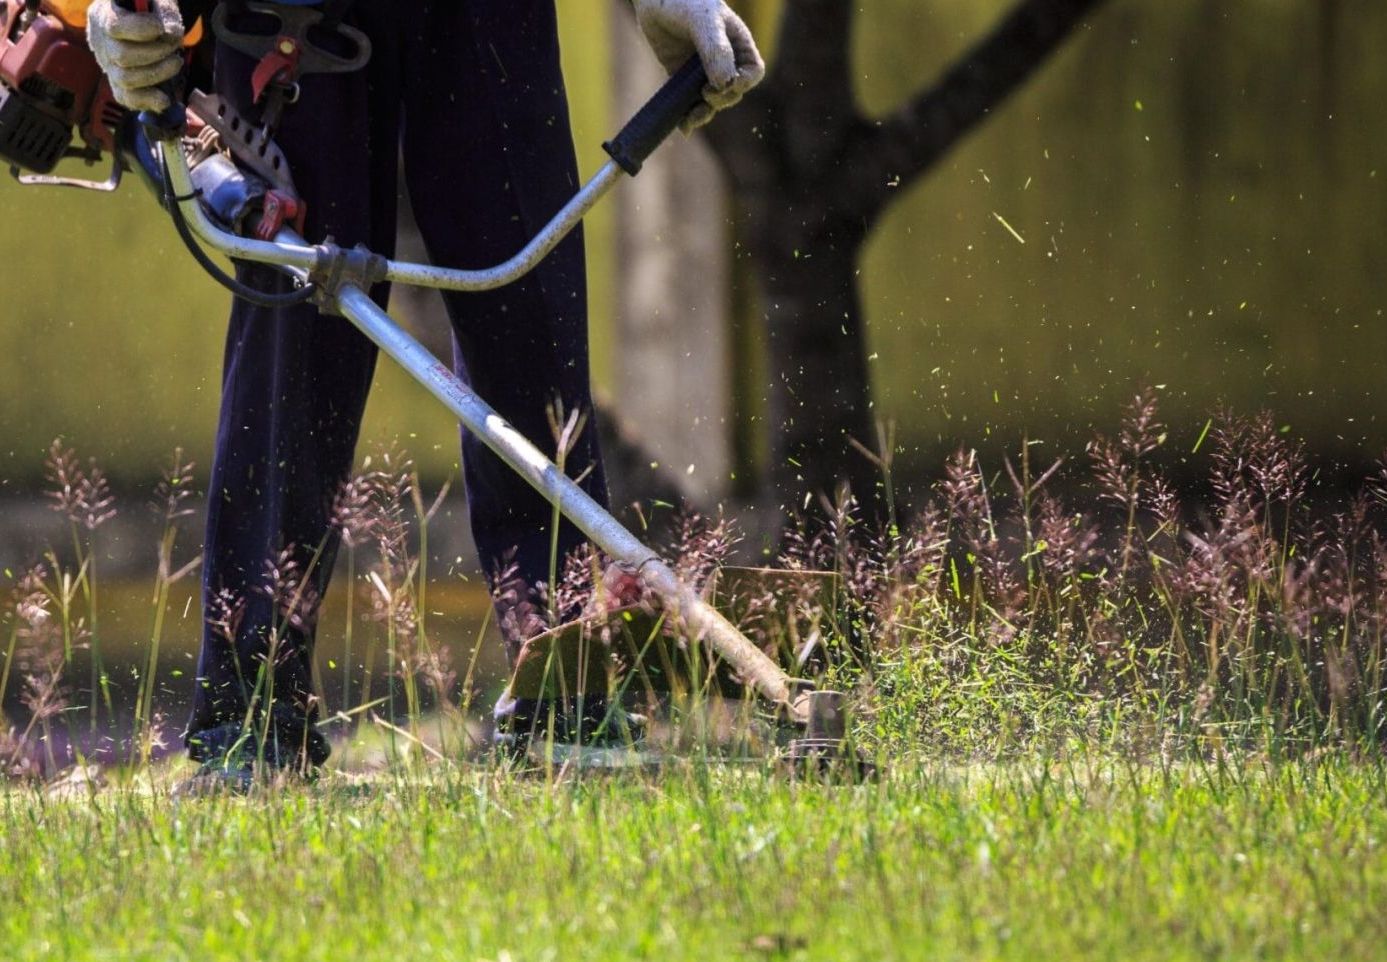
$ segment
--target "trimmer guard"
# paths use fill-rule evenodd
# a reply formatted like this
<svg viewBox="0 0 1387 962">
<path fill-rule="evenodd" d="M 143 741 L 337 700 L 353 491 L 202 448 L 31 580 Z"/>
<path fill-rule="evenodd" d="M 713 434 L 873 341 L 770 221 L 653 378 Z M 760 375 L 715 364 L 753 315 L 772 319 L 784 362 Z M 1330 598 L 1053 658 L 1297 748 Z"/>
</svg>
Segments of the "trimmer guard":
<svg viewBox="0 0 1387 962">
<path fill-rule="evenodd" d="M 750 695 L 746 680 L 712 647 L 654 608 L 637 605 L 617 608 L 569 622 L 530 639 L 523 645 L 507 689 L 512 696 L 531 699 L 564 698 L 582 694 L 621 692 L 637 696 L 704 695 L 738 698 Z M 715 572 L 706 591 L 716 611 L 734 623 L 742 625 L 787 674 L 794 675 L 832 626 L 829 620 L 836 609 L 839 579 L 833 572 L 799 571 L 723 566 Z"/>
</svg>

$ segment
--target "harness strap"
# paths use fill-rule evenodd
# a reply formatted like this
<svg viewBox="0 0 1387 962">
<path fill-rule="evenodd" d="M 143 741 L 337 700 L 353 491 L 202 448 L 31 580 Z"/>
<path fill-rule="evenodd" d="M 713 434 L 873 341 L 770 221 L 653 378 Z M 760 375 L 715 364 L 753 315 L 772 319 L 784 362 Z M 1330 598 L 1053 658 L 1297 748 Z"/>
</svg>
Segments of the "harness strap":
<svg viewBox="0 0 1387 962">
<path fill-rule="evenodd" d="M 353 4 L 355 0 L 325 0 L 322 7 L 322 25 L 330 29 L 334 29 L 340 25 Z M 220 0 L 235 13 L 245 13 L 247 0 Z"/>
<path fill-rule="evenodd" d="M 355 0 L 327 0 L 323 5 L 323 17 L 320 25 L 329 29 L 336 29 L 341 23 L 353 4 Z"/>
</svg>

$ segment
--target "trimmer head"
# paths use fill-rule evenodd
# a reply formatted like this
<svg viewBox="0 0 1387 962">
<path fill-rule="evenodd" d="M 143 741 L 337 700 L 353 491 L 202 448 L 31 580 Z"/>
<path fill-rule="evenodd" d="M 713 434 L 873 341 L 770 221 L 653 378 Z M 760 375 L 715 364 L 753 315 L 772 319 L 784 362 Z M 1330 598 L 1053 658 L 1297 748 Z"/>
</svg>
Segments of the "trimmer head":
<svg viewBox="0 0 1387 962">
<path fill-rule="evenodd" d="M 871 779 L 877 775 L 876 766 L 861 755 L 848 738 L 849 718 L 846 695 L 842 692 L 829 690 L 809 690 L 801 696 L 807 703 L 807 723 L 803 737 L 791 740 L 782 760 L 795 774 L 829 778 L 845 777 L 855 780 Z"/>
<path fill-rule="evenodd" d="M 564 699 L 595 692 L 634 695 L 639 703 L 656 704 L 674 693 L 740 700 L 752 693 L 714 650 L 693 642 L 663 615 L 636 606 L 611 610 L 601 619 L 577 620 L 530 639 L 522 649 L 507 689 L 512 697 L 537 700 Z M 856 781 L 874 777 L 877 770 L 851 745 L 848 700 L 843 692 L 814 689 L 811 682 L 793 680 L 791 700 L 776 714 L 782 731 L 789 726 L 798 730 L 775 760 L 792 776 Z M 580 767 L 612 768 L 649 767 L 653 754 L 629 751 L 615 764 L 606 760 L 609 753 L 573 746 L 553 746 L 582 756 Z M 774 572 L 783 579 L 806 579 L 803 572 Z M 793 658 L 794 646 L 787 646 L 781 655 Z"/>
</svg>

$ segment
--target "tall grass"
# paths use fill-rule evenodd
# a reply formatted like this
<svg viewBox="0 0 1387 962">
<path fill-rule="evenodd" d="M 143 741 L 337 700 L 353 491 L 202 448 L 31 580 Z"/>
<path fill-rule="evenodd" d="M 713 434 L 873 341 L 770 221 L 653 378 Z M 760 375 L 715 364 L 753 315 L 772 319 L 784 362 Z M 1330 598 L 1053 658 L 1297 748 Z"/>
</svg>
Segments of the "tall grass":
<svg viewBox="0 0 1387 962">
<path fill-rule="evenodd" d="M 93 460 L 83 469 L 74 451 L 56 438 L 50 446 L 45 463 L 45 475 L 50 485 L 48 493 L 53 509 L 66 517 L 69 528 L 75 576 L 63 570 L 54 552 L 49 551 L 49 561 L 54 571 L 64 571 L 58 576 L 57 595 L 64 613 L 65 654 L 70 661 L 72 645 L 71 632 L 75 619 L 71 612 L 77 589 L 83 592 L 89 622 L 91 692 L 101 692 L 101 698 L 90 697 L 90 726 L 93 733 L 97 728 L 99 703 L 104 702 L 109 716 L 112 712 L 109 682 L 104 670 L 99 624 L 97 531 L 117 515 L 105 473 Z M 6 689 L 0 683 L 0 694 Z"/>
<path fill-rule="evenodd" d="M 1031 445 L 990 472 L 964 449 L 951 458 L 929 501 L 894 534 L 865 529 L 849 503 L 831 507 L 828 525 L 792 538 L 785 565 L 838 571 L 847 591 L 849 614 L 821 667 L 862 688 L 871 733 L 881 740 L 969 750 L 1119 730 L 1131 738 L 1267 739 L 1284 748 L 1336 742 L 1368 747 L 1383 734 L 1383 636 L 1387 621 L 1387 470 L 1338 508 L 1312 508 L 1305 499 L 1312 471 L 1303 451 L 1267 414 L 1243 418 L 1225 412 L 1212 420 L 1208 438 L 1209 498 L 1184 500 L 1156 465 L 1155 454 L 1168 441 L 1152 391 L 1133 398 L 1116 438 L 1096 437 L 1085 452 L 1089 468 L 1077 476 L 1058 460 L 1038 471 L 1031 465 Z M 1051 491 L 1060 483 L 1086 496 L 1081 504 Z"/>
<path fill-rule="evenodd" d="M 1178 490 L 1161 469 L 1170 441 L 1153 391 L 1134 396 L 1114 436 L 1097 436 L 1079 457 L 1036 459 L 1033 443 L 993 466 L 964 448 L 947 461 L 925 502 L 908 509 L 897 501 L 890 431 L 860 450 L 882 470 L 887 507 L 879 526 L 868 523 L 849 492 L 822 501 L 813 519 L 794 523 L 775 566 L 790 572 L 827 572 L 814 578 L 769 580 L 737 602 L 746 632 L 794 672 L 856 693 L 859 739 L 883 752 L 920 751 L 953 757 L 1003 754 L 1071 740 L 1116 742 L 1128 750 L 1160 752 L 1241 744 L 1292 752 L 1330 744 L 1373 750 L 1384 733 L 1384 632 L 1387 628 L 1387 466 L 1337 506 L 1307 500 L 1314 466 L 1270 416 L 1216 415 L 1190 453 L 1207 464 L 1208 482 L 1198 497 Z M 427 629 L 429 531 L 447 490 L 426 499 L 409 458 L 388 450 L 375 455 L 345 484 L 332 509 L 332 538 L 340 539 L 347 582 L 346 658 L 331 686 L 317 676 L 316 704 L 336 703 L 322 727 L 348 734 L 364 719 L 386 734 L 397 757 L 456 757 L 477 747 L 462 736 L 473 701 L 478 637 L 462 674 Z M 98 667 L 83 688 L 69 679 L 73 652 L 95 642 L 97 583 L 91 536 L 114 511 L 99 470 L 56 445 L 50 457 L 56 500 L 75 532 L 72 559 L 50 552 L 44 563 L 16 579 L 7 613 L 0 694 L 19 681 L 26 720 L 3 725 L 0 758 L 7 770 L 33 776 L 63 762 L 44 756 L 43 732 L 81 706 L 92 721 L 105 686 Z M 548 584 L 528 586 L 511 569 L 493 580 L 500 629 L 511 645 L 578 611 L 600 622 L 612 607 L 646 600 L 595 552 L 581 552 L 560 564 L 556 550 Z M 247 737 L 264 746 L 276 693 L 271 668 L 292 634 L 316 625 L 325 542 L 304 552 L 292 546 L 266 566 L 265 585 L 279 611 L 268 655 L 241 684 L 248 694 Z M 191 484 L 190 467 L 176 457 L 159 490 L 163 524 L 148 653 L 137 698 L 135 757 L 148 760 L 155 742 L 157 660 L 169 587 L 196 567 L 174 565 L 175 538 Z M 687 517 L 677 527 L 664 553 L 695 583 L 708 584 L 735 553 L 738 535 L 728 520 Z M 213 629 L 234 640 L 246 599 L 213 598 L 208 616 Z M 554 412 L 555 442 L 565 453 L 583 422 Z M 376 653 L 383 645 L 388 663 L 385 692 L 375 674 Z M 437 734 L 423 730 L 428 711 L 438 712 Z M 364 659 L 356 660 L 361 630 L 367 633 Z"/>
<path fill-rule="evenodd" d="M 159 481 L 151 508 L 161 517 L 162 524 L 157 549 L 157 563 L 152 601 L 153 614 L 145 668 L 141 677 L 135 712 L 135 734 L 133 745 L 137 759 L 147 763 L 152 755 L 156 741 L 154 700 L 159 659 L 170 592 L 175 585 L 196 571 L 200 564 L 198 557 L 176 568 L 175 551 L 180 530 L 180 521 L 192 514 L 186 503 L 193 495 L 193 463 L 183 460 L 182 451 L 177 449 Z"/>
</svg>

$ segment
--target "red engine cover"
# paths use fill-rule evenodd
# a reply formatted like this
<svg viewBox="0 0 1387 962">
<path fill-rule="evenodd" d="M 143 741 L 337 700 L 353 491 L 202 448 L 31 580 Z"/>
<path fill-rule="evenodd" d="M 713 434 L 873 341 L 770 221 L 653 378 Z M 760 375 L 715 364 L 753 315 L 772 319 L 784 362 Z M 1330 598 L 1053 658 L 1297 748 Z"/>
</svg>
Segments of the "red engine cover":
<svg viewBox="0 0 1387 962">
<path fill-rule="evenodd" d="M 46 15 L 37 18 L 16 42 L 0 41 L 0 78 L 9 86 L 22 89 L 25 81 L 37 76 L 63 89 L 71 100 L 62 104 L 54 110 L 74 125 L 79 125 L 88 117 L 94 97 L 103 80 L 103 75 L 81 32 L 68 27 L 55 17 Z"/>
</svg>

